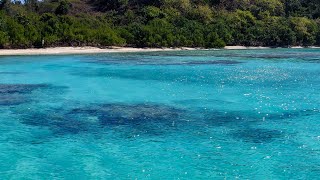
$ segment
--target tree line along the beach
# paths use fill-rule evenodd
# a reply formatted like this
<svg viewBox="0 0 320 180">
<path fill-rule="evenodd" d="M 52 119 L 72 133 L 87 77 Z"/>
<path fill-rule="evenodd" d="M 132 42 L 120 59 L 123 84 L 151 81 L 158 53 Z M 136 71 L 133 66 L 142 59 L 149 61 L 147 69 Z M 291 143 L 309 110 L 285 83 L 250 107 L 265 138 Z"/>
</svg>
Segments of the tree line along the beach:
<svg viewBox="0 0 320 180">
<path fill-rule="evenodd" d="M 18 1 L 0 0 L 0 48 L 20 48 L 66 46 L 110 46 L 155 47 L 195 47 L 218 48 L 228 45 L 261 46 L 286 47 L 291 46 L 307 46 L 320 45 L 320 0 L 314 0 L 44 0 L 40 1 L 34 0 Z"/>
</svg>

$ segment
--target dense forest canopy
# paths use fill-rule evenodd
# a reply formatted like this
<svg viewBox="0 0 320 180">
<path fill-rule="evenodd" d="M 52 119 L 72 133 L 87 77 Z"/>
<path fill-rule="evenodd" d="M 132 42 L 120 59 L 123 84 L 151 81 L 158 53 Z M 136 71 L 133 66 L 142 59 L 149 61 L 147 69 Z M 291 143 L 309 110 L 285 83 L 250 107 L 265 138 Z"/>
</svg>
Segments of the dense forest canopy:
<svg viewBox="0 0 320 180">
<path fill-rule="evenodd" d="M 218 48 L 227 45 L 266 46 L 280 46 L 285 47 L 299 45 L 303 46 L 320 45 L 320 0 L 314 0 L 44 0 L 40 1 L 32 0 L 18 1 L 0 0 L 0 48 L 17 48 L 63 46 L 82 46 L 86 45 L 97 46 L 112 46 L 110 45 L 141 47 L 195 47 Z"/>
</svg>

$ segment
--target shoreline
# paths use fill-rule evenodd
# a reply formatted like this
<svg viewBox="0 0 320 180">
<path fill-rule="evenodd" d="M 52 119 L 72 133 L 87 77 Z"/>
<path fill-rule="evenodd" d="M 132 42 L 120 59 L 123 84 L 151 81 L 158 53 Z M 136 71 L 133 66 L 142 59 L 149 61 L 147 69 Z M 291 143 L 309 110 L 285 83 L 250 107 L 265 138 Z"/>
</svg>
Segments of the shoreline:
<svg viewBox="0 0 320 180">
<path fill-rule="evenodd" d="M 0 56 L 8 56 L 31 55 L 66 55 L 89 54 L 113 53 L 138 52 L 153 52 L 170 51 L 193 50 L 211 50 L 212 49 L 181 47 L 182 48 L 143 48 L 121 47 L 112 47 L 103 49 L 96 47 L 86 46 L 84 47 L 59 47 L 32 49 L 0 49 Z M 227 46 L 221 49 L 213 49 L 212 50 L 247 50 L 266 49 L 273 49 L 270 47 L 256 47 L 236 46 Z M 289 47 L 293 49 L 304 48 L 304 47 L 297 46 L 295 47 Z M 310 48 L 320 48 L 318 47 L 307 47 Z"/>
<path fill-rule="evenodd" d="M 35 49 L 37 48 L 23 49 L 1 49 L 0 52 L 0 56 L 31 55 L 67 55 L 88 54 L 92 54 L 111 53 L 132 52 L 148 52 L 163 51 L 167 51 L 178 50 L 180 49 L 166 48 L 142 48 L 120 47 L 116 47 L 106 48 L 102 49 L 97 47 L 86 46 L 84 47 L 61 47 L 43 48 Z"/>
</svg>

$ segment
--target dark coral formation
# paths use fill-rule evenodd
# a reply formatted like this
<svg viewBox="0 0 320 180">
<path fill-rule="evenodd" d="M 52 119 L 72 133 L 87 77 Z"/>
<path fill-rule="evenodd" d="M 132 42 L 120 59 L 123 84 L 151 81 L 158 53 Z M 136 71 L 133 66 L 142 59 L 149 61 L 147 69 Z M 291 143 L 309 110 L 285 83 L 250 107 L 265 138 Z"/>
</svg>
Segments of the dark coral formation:
<svg viewBox="0 0 320 180">
<path fill-rule="evenodd" d="M 15 94 L 14 95 L 12 94 L 4 94 L 0 93 L 0 106 L 6 106 L 17 105 L 29 102 L 25 97 L 18 94 L 19 95 Z"/>
<path fill-rule="evenodd" d="M 146 57 L 142 58 L 130 57 L 125 58 L 125 59 L 117 57 L 97 57 L 94 59 L 87 60 L 84 62 L 91 63 L 95 63 L 107 65 L 159 65 L 163 66 L 172 65 L 191 65 L 189 66 L 196 65 L 234 65 L 244 63 L 244 62 L 233 60 L 191 60 L 187 61 L 183 60 L 179 60 L 171 59 L 173 57 L 166 57 L 158 58 L 160 57 L 154 58 Z"/>
<path fill-rule="evenodd" d="M 6 106 L 17 105 L 29 102 L 30 100 L 26 95 L 31 93 L 33 91 L 38 89 L 50 87 L 46 84 L 0 84 L 0 105 L 2 106 Z"/>
<path fill-rule="evenodd" d="M 5 75 L 14 75 L 23 74 L 23 72 L 13 72 L 5 71 L 1 71 L 0 74 Z"/>
<path fill-rule="evenodd" d="M 274 130 L 258 128 L 245 128 L 236 131 L 232 133 L 232 136 L 236 138 L 245 142 L 254 143 L 269 143 L 277 139 L 283 138 L 284 134 L 283 132 L 278 130 Z"/>
<path fill-rule="evenodd" d="M 27 125 L 35 126 L 39 127 L 48 128 L 56 135 L 75 134 L 87 131 L 90 127 L 91 125 L 85 121 L 83 121 L 79 119 L 74 119 L 70 116 L 68 116 L 58 111 L 58 113 L 52 110 L 50 111 L 41 112 L 35 111 L 30 111 L 26 114 L 23 114 L 22 119 L 21 117 L 21 122 Z"/>
<path fill-rule="evenodd" d="M 50 86 L 51 85 L 45 84 L 0 84 L 0 93 L 3 94 L 3 93 L 10 94 L 16 93 L 23 94 L 30 93 L 35 90 L 42 88 L 46 88 Z"/>
<path fill-rule="evenodd" d="M 93 116 L 97 117 L 100 126 L 105 127 L 125 126 L 130 128 L 136 131 L 140 131 L 140 133 L 155 134 L 165 130 L 169 127 L 171 127 L 173 121 L 179 121 L 179 117 L 181 116 L 183 111 L 176 108 L 164 105 L 154 104 L 123 104 L 109 104 L 95 105 L 91 107 L 87 108 L 79 109 L 74 109 L 69 113 L 76 114 L 80 114 L 88 116 Z"/>
<path fill-rule="evenodd" d="M 171 132 L 179 131 L 184 132 L 189 132 L 193 130 L 197 132 L 205 131 L 219 127 L 226 127 L 231 130 L 229 135 L 234 138 L 249 143 L 269 143 L 275 140 L 281 140 L 286 134 L 286 132 L 276 128 L 274 129 L 252 128 L 264 120 L 271 121 L 285 120 L 318 114 L 319 110 L 301 111 L 289 111 L 286 113 L 276 113 L 268 115 L 251 111 L 233 111 L 227 112 L 215 110 L 208 110 L 202 111 L 198 109 L 193 111 L 174 107 L 162 104 L 142 103 L 104 103 L 106 104 L 73 105 L 61 108 L 46 108 L 19 112 L 21 116 L 20 121 L 25 124 L 31 126 L 49 129 L 55 135 L 69 135 L 82 133 L 99 134 L 112 130 L 127 137 L 131 137 L 138 134 L 149 136 L 158 136 L 167 135 Z"/>
<path fill-rule="evenodd" d="M 181 64 L 194 65 L 232 65 L 239 64 L 243 63 L 243 62 L 232 60 L 214 60 L 210 61 L 192 61 L 184 63 Z"/>
<path fill-rule="evenodd" d="M 42 112 L 36 111 L 30 111 L 26 114 L 22 114 L 22 123 L 33 126 L 48 128 L 55 134 L 75 134 L 83 132 L 88 132 L 95 133 L 104 129 L 107 129 L 119 127 L 123 127 L 125 132 L 136 132 L 141 134 L 158 135 L 172 127 L 174 121 L 178 122 L 183 111 L 166 105 L 136 104 L 123 104 L 96 104 L 80 108 L 76 108 L 69 110 L 53 110 L 53 109 Z"/>
<path fill-rule="evenodd" d="M 65 89 L 66 87 L 55 86 L 48 84 L 0 84 L 0 105 L 2 106 L 6 106 L 17 105 L 26 103 L 30 102 L 32 98 L 30 96 L 31 93 L 37 90 L 52 90 Z"/>
</svg>

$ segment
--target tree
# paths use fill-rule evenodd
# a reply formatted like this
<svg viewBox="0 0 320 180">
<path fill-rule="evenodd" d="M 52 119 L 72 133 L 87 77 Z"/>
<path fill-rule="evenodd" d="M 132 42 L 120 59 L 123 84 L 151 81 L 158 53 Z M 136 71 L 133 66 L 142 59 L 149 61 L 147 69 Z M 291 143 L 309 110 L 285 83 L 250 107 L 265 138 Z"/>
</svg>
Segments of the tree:
<svg viewBox="0 0 320 180">
<path fill-rule="evenodd" d="M 191 7 L 191 3 L 190 0 L 163 0 L 163 4 L 165 7 L 166 8 L 171 8 L 169 7 L 177 9 L 185 13 L 185 12 L 189 11 Z"/>
<path fill-rule="evenodd" d="M 246 11 L 238 10 L 237 11 L 230 15 L 230 17 L 227 21 L 226 23 L 228 23 L 233 31 L 232 30 L 232 35 L 234 40 L 233 44 L 244 45 L 251 45 L 251 43 L 249 43 L 255 39 L 257 35 L 256 35 L 254 30 L 257 23 L 257 22 L 256 18 L 252 15 L 250 11 Z"/>
<path fill-rule="evenodd" d="M 92 2 L 94 5 L 96 10 L 105 12 L 106 11 L 114 10 L 115 11 L 122 10 L 126 8 L 127 5 L 128 7 L 128 0 L 93 0 Z"/>
<path fill-rule="evenodd" d="M 226 45 L 224 41 L 220 38 L 216 32 L 212 32 L 208 34 L 206 40 L 206 47 L 209 48 L 221 48 L 225 46 Z"/>
<path fill-rule="evenodd" d="M 4 9 L 9 5 L 10 1 L 11 0 L 0 0 L 0 10 Z"/>
<path fill-rule="evenodd" d="M 284 5 L 280 0 L 254 0 L 254 4 L 251 6 L 250 10 L 255 14 L 257 14 L 261 12 L 267 12 L 272 16 L 281 16 L 285 14 Z"/>
<path fill-rule="evenodd" d="M 4 48 L 5 46 L 9 44 L 9 37 L 7 33 L 2 31 L 0 31 L 0 48 Z"/>
<path fill-rule="evenodd" d="M 38 11 L 39 10 L 38 1 L 36 0 L 25 0 L 25 4 L 29 10 L 34 11 Z"/>
<path fill-rule="evenodd" d="M 291 20 L 290 21 L 292 28 L 293 29 L 295 33 L 297 38 L 297 42 L 299 45 L 303 45 L 308 46 L 312 45 L 316 42 L 317 26 L 315 22 L 308 19 L 304 17 L 293 17 L 289 19 Z"/>
<path fill-rule="evenodd" d="M 68 14 L 69 11 L 72 6 L 72 4 L 65 0 L 62 0 L 57 8 L 56 7 L 55 14 L 58 15 L 64 15 Z"/>
<path fill-rule="evenodd" d="M 272 16 L 268 16 L 264 18 L 258 26 L 260 30 L 258 39 L 262 39 L 263 43 L 262 45 L 267 46 L 284 46 L 286 47 L 292 45 L 296 45 L 296 36 L 295 32 L 291 29 L 290 24 L 287 19 L 279 17 Z"/>
<path fill-rule="evenodd" d="M 191 11 L 189 13 L 189 17 L 192 19 L 200 21 L 204 23 L 208 23 L 212 21 L 213 17 L 213 13 L 209 6 L 207 5 L 200 5 L 198 6 Z"/>
</svg>

